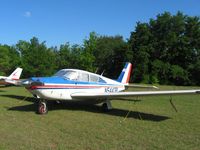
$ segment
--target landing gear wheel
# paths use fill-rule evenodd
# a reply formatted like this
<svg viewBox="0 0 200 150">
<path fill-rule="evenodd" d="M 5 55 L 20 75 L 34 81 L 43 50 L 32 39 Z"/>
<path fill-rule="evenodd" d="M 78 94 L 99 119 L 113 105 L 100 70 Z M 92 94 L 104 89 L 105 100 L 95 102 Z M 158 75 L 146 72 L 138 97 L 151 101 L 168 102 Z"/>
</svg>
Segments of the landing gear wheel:
<svg viewBox="0 0 200 150">
<path fill-rule="evenodd" d="M 102 106 L 103 113 L 104 112 L 108 112 L 109 111 L 107 103 L 103 103 Z"/>
<path fill-rule="evenodd" d="M 47 114 L 48 113 L 48 109 L 46 103 L 47 102 L 41 101 L 43 102 L 39 102 L 38 109 L 38 113 L 44 115 L 42 114 Z"/>
<path fill-rule="evenodd" d="M 107 100 L 102 104 L 102 108 L 104 112 L 108 112 L 108 111 L 112 110 L 112 106 L 110 101 L 108 100 Z"/>
</svg>

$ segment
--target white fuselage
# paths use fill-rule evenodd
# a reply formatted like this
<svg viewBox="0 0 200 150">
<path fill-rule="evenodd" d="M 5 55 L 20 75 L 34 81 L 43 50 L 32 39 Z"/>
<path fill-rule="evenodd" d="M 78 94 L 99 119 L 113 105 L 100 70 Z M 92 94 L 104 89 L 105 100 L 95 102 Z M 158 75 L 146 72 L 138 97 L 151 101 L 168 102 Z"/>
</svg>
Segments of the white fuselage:
<svg viewBox="0 0 200 150">
<path fill-rule="evenodd" d="M 71 97 L 71 94 L 78 93 L 97 93 L 101 94 L 105 93 L 118 92 L 125 90 L 125 86 L 121 83 L 102 76 L 84 71 L 76 70 L 75 70 L 74 69 L 69 71 L 73 71 L 77 71 L 79 76 L 82 75 L 81 79 L 79 80 L 71 80 L 67 79 L 65 80 L 63 79 L 61 84 L 60 78 L 59 81 L 56 77 L 52 77 L 48 78 L 48 82 L 43 78 L 38 78 L 34 80 L 40 81 L 44 83 L 43 85 L 37 85 L 31 86 L 27 88 L 35 97 L 48 100 L 53 100 L 78 101 L 84 101 L 87 99 L 76 99 Z M 90 82 L 89 77 L 90 79 L 90 77 L 94 78 L 98 78 L 98 82 Z M 88 73 L 88 79 L 89 81 L 85 82 L 83 78 L 87 75 Z M 50 83 L 49 79 L 50 80 L 52 81 Z"/>
<path fill-rule="evenodd" d="M 49 88 L 36 87 L 38 88 L 36 89 L 28 89 L 31 93 L 39 98 L 50 100 L 78 100 L 71 97 L 71 94 L 76 93 L 102 93 L 117 92 L 122 91 L 125 89 L 123 85 L 87 85 L 54 85 L 49 85 L 49 84 L 44 86 L 49 87 Z"/>
</svg>

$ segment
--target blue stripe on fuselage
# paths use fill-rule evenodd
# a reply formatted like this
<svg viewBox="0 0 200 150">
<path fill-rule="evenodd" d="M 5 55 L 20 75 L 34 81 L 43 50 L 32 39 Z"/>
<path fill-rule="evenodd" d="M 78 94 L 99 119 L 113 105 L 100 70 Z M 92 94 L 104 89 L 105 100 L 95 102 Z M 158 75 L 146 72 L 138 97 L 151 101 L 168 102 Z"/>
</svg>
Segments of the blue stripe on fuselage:
<svg viewBox="0 0 200 150">
<path fill-rule="evenodd" d="M 37 82 L 49 83 L 49 84 L 53 83 L 60 84 L 72 84 L 76 82 L 74 81 L 65 79 L 61 77 L 33 77 L 29 79 L 32 80 L 34 83 L 34 81 Z"/>
<path fill-rule="evenodd" d="M 88 82 L 76 81 L 65 79 L 61 77 L 33 77 L 29 79 L 36 82 L 41 82 L 49 84 L 77 84 L 92 85 L 114 85 L 112 84 L 103 83 L 97 82 Z"/>
</svg>

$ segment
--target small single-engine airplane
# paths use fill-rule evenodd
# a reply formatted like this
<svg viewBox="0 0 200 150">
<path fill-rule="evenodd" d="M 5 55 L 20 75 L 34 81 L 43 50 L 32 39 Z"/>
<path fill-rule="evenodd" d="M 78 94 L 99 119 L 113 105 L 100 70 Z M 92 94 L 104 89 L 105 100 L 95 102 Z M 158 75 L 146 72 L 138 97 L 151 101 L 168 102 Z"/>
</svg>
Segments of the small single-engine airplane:
<svg viewBox="0 0 200 150">
<path fill-rule="evenodd" d="M 158 95 L 186 94 L 192 94 L 199 93 L 200 89 L 198 90 L 187 90 L 165 91 L 143 91 L 127 92 L 123 92 L 128 84 L 130 77 L 131 73 L 132 65 L 131 63 L 126 63 L 122 71 L 117 80 L 113 80 L 100 75 L 85 71 L 76 69 L 63 69 L 57 72 L 54 76 L 48 77 L 33 77 L 23 81 L 20 84 L 25 86 L 28 91 L 35 97 L 39 99 L 38 110 L 38 114 L 45 114 L 49 111 L 46 104 L 46 100 L 72 101 L 87 102 L 94 104 L 103 103 L 102 107 L 104 110 L 108 110 L 112 109 L 110 100 L 115 99 L 118 97 L 135 96 Z M 140 87 L 137 84 L 136 87 Z M 157 87 L 152 87 L 155 88 Z"/>
<path fill-rule="evenodd" d="M 16 84 L 15 83 L 16 80 L 19 80 L 20 77 L 23 69 L 21 68 L 16 68 L 12 73 L 11 75 L 7 77 L 5 76 L 0 76 L 0 85 Z"/>
</svg>

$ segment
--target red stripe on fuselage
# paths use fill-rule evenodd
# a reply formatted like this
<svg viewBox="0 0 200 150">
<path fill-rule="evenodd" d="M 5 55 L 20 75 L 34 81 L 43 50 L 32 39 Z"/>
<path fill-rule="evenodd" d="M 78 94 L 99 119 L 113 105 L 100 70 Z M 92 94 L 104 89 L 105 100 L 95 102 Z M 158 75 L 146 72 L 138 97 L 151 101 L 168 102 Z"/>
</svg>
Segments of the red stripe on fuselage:
<svg viewBox="0 0 200 150">
<path fill-rule="evenodd" d="M 45 85 L 43 86 L 32 86 L 28 88 L 29 90 L 42 89 L 80 89 L 84 88 L 85 89 L 100 88 L 111 87 L 115 87 L 122 88 L 123 86 L 108 85 L 104 86 L 90 86 L 92 85 L 88 86 L 82 85 L 84 86 L 76 85 L 78 86 L 70 85 Z"/>
</svg>

